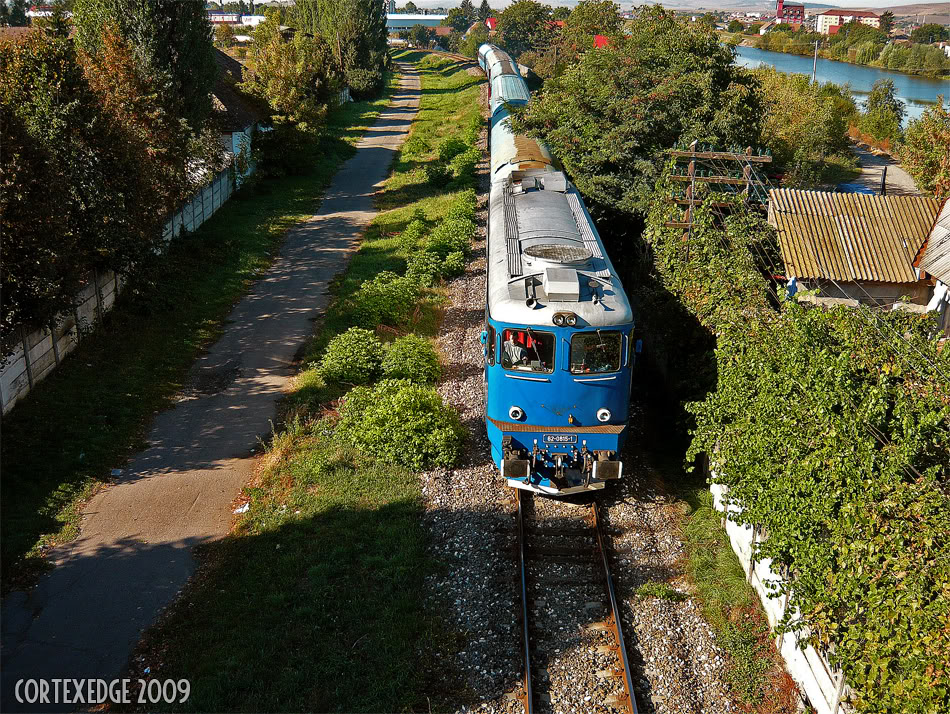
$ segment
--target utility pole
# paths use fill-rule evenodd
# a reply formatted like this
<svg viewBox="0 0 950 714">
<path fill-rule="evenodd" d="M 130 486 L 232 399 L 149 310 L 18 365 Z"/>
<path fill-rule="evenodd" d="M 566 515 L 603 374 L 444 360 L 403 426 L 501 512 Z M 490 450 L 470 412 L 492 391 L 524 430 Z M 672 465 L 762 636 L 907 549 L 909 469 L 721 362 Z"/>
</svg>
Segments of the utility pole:
<svg viewBox="0 0 950 714">
<path fill-rule="evenodd" d="M 813 65 L 813 72 L 812 83 L 816 83 L 817 63 L 817 55 L 819 42 L 817 39 L 815 42 L 814 58 Z"/>
</svg>

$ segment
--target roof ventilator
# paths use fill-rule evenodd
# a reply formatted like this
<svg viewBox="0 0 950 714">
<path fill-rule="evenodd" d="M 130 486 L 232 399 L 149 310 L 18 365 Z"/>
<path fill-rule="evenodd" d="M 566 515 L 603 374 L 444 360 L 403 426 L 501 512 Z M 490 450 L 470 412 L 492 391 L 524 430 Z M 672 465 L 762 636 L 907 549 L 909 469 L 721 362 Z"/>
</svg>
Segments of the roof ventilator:
<svg viewBox="0 0 950 714">
<path fill-rule="evenodd" d="M 569 268 L 545 268 L 543 279 L 543 288 L 549 300 L 564 302 L 578 302 L 580 298 L 580 285 L 577 270 Z"/>
</svg>

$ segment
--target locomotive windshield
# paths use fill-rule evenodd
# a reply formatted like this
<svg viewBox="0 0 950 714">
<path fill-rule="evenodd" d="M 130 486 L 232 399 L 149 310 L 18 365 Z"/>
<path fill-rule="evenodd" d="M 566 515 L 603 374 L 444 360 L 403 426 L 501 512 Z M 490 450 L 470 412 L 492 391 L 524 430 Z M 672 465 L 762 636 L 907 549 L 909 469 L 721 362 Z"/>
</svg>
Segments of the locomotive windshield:
<svg viewBox="0 0 950 714">
<path fill-rule="evenodd" d="M 553 334 L 526 329 L 505 329 L 502 334 L 502 366 L 506 369 L 522 371 L 548 373 L 553 372 L 556 340 Z"/>
<path fill-rule="evenodd" d="M 622 333 L 614 331 L 599 331 L 578 333 L 572 337 L 571 344 L 570 358 L 571 372 L 576 374 L 615 372 L 620 369 L 621 359 Z"/>
</svg>

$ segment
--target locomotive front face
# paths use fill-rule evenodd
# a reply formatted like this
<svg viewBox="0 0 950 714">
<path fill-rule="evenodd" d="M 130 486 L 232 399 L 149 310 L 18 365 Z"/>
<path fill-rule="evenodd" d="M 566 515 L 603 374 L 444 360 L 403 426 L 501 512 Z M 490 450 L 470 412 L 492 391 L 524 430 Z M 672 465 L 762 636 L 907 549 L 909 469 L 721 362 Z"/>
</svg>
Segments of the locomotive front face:
<svg viewBox="0 0 950 714">
<path fill-rule="evenodd" d="M 567 324 L 573 313 L 558 313 L 550 327 L 515 325 L 491 322 L 484 335 L 486 347 L 486 370 L 491 387 L 488 391 L 486 424 L 492 445 L 493 459 L 510 486 L 559 495 L 603 488 L 606 482 L 621 477 L 622 467 L 619 454 L 625 441 L 631 368 L 634 356 L 630 338 L 632 325 L 606 329 L 577 328 Z"/>
</svg>

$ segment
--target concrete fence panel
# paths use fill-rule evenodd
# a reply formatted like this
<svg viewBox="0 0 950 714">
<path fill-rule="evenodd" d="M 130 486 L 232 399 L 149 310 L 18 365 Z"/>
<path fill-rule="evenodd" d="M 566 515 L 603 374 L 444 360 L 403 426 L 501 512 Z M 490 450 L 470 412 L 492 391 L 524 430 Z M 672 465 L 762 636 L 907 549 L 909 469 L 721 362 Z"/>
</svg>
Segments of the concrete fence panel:
<svg viewBox="0 0 950 714">
<path fill-rule="evenodd" d="M 4 415 L 41 380 L 53 371 L 69 353 L 77 347 L 84 333 L 92 331 L 100 323 L 105 312 L 113 307 L 126 281 L 111 271 L 100 273 L 93 271 L 88 284 L 78 293 L 75 310 L 58 316 L 53 325 L 29 331 L 20 329 L 18 342 L 0 366 L 0 400 Z M 219 172 L 212 183 L 202 189 L 166 222 L 162 235 L 166 243 L 180 235 L 183 230 L 194 231 L 222 205 L 232 194 L 229 171 Z"/>
<path fill-rule="evenodd" d="M 847 691 L 847 686 L 840 672 L 834 671 L 826 658 L 810 645 L 803 649 L 799 644 L 799 635 L 792 632 L 776 637 L 776 646 L 784 660 L 789 673 L 803 691 L 818 714 L 846 714 L 852 710 L 842 702 Z M 747 579 L 758 595 L 769 622 L 773 628 L 786 614 L 787 601 L 786 597 L 775 597 L 775 586 L 783 579 L 772 568 L 771 558 L 753 562 L 754 543 L 760 536 L 751 526 L 736 523 L 727 517 L 729 512 L 739 512 L 738 506 L 727 504 L 728 487 L 714 483 L 710 488 L 714 501 L 715 508 L 724 514 L 724 526 L 733 549 L 746 574 Z"/>
</svg>

